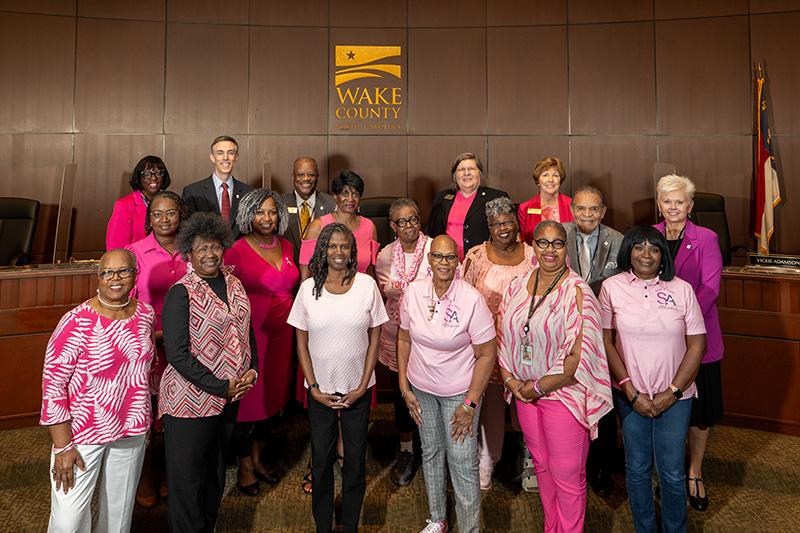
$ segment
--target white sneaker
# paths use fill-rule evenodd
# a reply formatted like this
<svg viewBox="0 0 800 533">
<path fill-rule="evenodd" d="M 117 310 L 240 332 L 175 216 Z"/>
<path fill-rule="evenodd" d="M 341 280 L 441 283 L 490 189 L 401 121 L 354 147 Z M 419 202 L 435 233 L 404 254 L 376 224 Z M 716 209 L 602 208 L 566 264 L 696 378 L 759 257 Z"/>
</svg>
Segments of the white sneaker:
<svg viewBox="0 0 800 533">
<path fill-rule="evenodd" d="M 447 520 L 433 522 L 430 520 L 426 520 L 426 527 L 419 532 L 422 533 L 448 533 L 449 529 Z"/>
<path fill-rule="evenodd" d="M 528 446 L 523 445 L 523 467 L 521 477 L 521 485 L 523 490 L 527 492 L 538 492 L 538 481 L 535 474 L 535 469 L 530 452 L 527 447 Z"/>
<path fill-rule="evenodd" d="M 493 468 L 491 464 L 487 465 L 481 464 L 479 466 L 480 490 L 485 491 L 489 491 L 492 487 L 493 484 L 492 481 Z"/>
</svg>

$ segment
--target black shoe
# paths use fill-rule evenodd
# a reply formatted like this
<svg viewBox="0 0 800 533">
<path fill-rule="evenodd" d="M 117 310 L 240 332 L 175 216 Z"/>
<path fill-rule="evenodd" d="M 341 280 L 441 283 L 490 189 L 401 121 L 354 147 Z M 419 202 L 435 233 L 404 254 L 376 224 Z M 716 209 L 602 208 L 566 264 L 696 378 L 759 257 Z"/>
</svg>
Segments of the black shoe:
<svg viewBox="0 0 800 533">
<path fill-rule="evenodd" d="M 273 471 L 268 471 L 263 473 L 254 468 L 254 474 L 257 479 L 268 484 L 277 484 L 279 481 L 277 474 Z"/>
<path fill-rule="evenodd" d="M 592 489 L 595 493 L 602 498 L 607 498 L 613 493 L 613 480 L 608 469 L 600 468 L 589 477 L 589 482 Z"/>
<path fill-rule="evenodd" d="M 406 486 L 412 481 L 419 465 L 415 455 L 409 452 L 401 451 L 398 455 L 397 460 L 391 472 L 391 478 L 392 482 L 399 486 Z"/>
<path fill-rule="evenodd" d="M 696 496 L 692 496 L 690 489 L 688 498 L 691 507 L 700 512 L 706 511 L 708 507 L 708 496 L 699 497 L 699 484 L 704 482 L 703 478 L 695 477 L 688 477 L 687 480 L 690 487 L 693 482 Z"/>
<path fill-rule="evenodd" d="M 237 482 L 236 485 L 238 490 L 243 494 L 249 496 L 257 496 L 260 491 L 259 483 L 260 482 L 256 481 L 249 485 L 243 486 Z"/>
</svg>

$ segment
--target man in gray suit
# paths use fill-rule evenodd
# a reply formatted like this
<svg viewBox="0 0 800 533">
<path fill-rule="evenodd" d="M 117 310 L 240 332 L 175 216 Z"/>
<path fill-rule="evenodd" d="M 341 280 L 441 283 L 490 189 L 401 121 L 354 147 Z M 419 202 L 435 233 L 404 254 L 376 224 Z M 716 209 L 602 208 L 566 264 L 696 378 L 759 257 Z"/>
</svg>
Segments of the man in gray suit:
<svg viewBox="0 0 800 533">
<path fill-rule="evenodd" d="M 595 295 L 599 294 L 603 280 L 618 273 L 617 257 L 623 237 L 621 233 L 600 223 L 606 212 L 606 208 L 601 191 L 595 187 L 584 185 L 578 187 L 574 193 L 571 207 L 575 221 L 564 224 L 567 234 L 567 246 L 570 264 L 590 285 Z M 589 482 L 593 490 L 601 497 L 608 497 L 613 490 L 613 481 L 611 475 L 616 449 L 617 435 L 616 414 L 612 411 L 599 420 L 598 438 L 591 443 L 587 465 Z"/>
<path fill-rule="evenodd" d="M 284 236 L 293 244 L 295 263 L 298 264 L 301 242 L 312 220 L 323 215 L 333 212 L 336 207 L 335 199 L 330 195 L 316 190 L 319 174 L 317 161 L 310 157 L 300 157 L 293 162 L 293 190 L 283 195 L 283 199 L 286 204 L 289 218 L 287 229 Z"/>
</svg>

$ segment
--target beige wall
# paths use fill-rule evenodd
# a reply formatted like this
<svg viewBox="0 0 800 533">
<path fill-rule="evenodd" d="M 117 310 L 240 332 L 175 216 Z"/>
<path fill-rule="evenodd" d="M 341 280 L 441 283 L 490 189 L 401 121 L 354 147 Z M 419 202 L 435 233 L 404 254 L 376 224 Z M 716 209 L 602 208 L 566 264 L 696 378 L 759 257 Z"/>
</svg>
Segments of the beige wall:
<svg viewBox="0 0 800 533">
<path fill-rule="evenodd" d="M 366 195 L 411 195 L 428 207 L 433 192 L 448 182 L 447 170 L 455 154 L 466 150 L 478 152 L 488 166 L 491 183 L 521 202 L 535 193 L 529 170 L 539 157 L 556 154 L 567 162 L 566 194 L 582 182 L 600 186 L 609 197 L 608 223 L 623 230 L 635 222 L 650 222 L 653 162 L 669 162 L 696 181 L 699 190 L 724 193 L 734 244 L 751 245 L 749 225 L 752 181 L 753 107 L 751 64 L 756 59 L 768 64 L 772 127 L 785 204 L 779 211 L 778 249 L 800 253 L 800 209 L 792 209 L 800 187 L 800 1 L 780 0 L 613 0 L 409 0 L 401 2 L 282 0 L 0 1 L 0 155 L 5 163 L 0 194 L 33 197 L 45 204 L 35 247 L 40 256 L 52 245 L 54 207 L 63 163 L 78 163 L 73 250 L 78 257 L 92 256 L 103 247 L 105 227 L 114 200 L 126 191 L 127 175 L 140 157 L 152 152 L 165 158 L 176 190 L 209 173 L 208 141 L 221 132 L 237 136 L 243 151 L 237 175 L 258 184 L 266 156 L 271 160 L 275 188 L 288 188 L 291 160 L 304 153 L 320 159 L 324 179 L 348 165 L 366 178 Z M 332 47 L 336 44 L 401 44 L 404 48 L 405 119 L 401 132 L 370 136 L 338 133 L 330 123 Z"/>
</svg>

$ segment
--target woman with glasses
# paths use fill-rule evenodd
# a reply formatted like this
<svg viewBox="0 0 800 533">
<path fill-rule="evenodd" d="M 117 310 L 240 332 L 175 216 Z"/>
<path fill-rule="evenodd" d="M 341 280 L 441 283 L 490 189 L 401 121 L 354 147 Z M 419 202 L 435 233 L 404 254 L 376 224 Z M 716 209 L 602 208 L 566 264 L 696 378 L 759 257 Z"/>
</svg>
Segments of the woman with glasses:
<svg viewBox="0 0 800 533">
<path fill-rule="evenodd" d="M 52 440 L 51 463 L 51 510 L 49 531 L 89 531 L 92 526 L 91 504 L 96 486 L 100 484 L 96 530 L 128 532 L 130 528 L 135 493 L 144 454 L 146 435 L 152 419 L 148 377 L 154 355 L 153 334 L 154 312 L 151 306 L 130 296 L 136 281 L 136 261 L 130 252 L 118 249 L 105 253 L 99 262 L 97 295 L 76 307 L 64 315 L 50 338 L 45 356 L 42 384 L 42 402 L 40 424 L 47 426 Z"/>
<path fill-rule="evenodd" d="M 453 186 L 438 193 L 434 199 L 428 223 L 428 235 L 433 237 L 446 234 L 456 242 L 459 261 L 469 249 L 486 241 L 490 235 L 484 214 L 486 203 L 496 198 L 509 196 L 506 192 L 483 185 L 485 178 L 484 167 L 477 155 L 470 152 L 459 154 L 452 165 L 450 171 Z"/>
<path fill-rule="evenodd" d="M 168 290 L 163 307 L 163 335 L 168 365 L 161 380 L 159 398 L 159 412 L 165 428 L 166 468 L 169 490 L 168 520 L 170 531 L 214 531 L 225 482 L 225 462 L 238 410 L 238 402 L 253 386 L 257 378 L 258 363 L 254 336 L 250 323 L 250 304 L 241 282 L 222 266 L 223 252 L 233 244 L 230 229 L 216 214 L 200 212 L 192 215 L 182 226 L 177 236 L 177 249 L 190 263 L 186 275 Z"/>
<path fill-rule="evenodd" d="M 319 235 L 309 266 L 312 276 L 301 284 L 287 322 L 296 328 L 298 355 L 307 391 L 313 473 L 312 509 L 317 531 L 330 532 L 333 524 L 334 510 L 334 487 L 333 466 L 336 459 L 336 441 L 341 429 L 344 457 L 342 472 L 341 520 L 344 532 L 355 533 L 358 529 L 359 518 L 366 488 L 366 453 L 369 418 L 380 327 L 388 318 L 378 287 L 372 278 L 357 271 L 357 243 L 351 231 L 344 224 L 334 223 L 326 226 Z"/>
<path fill-rule="evenodd" d="M 170 183 L 170 176 L 162 159 L 153 155 L 148 155 L 140 160 L 134 168 L 130 178 L 130 185 L 132 192 L 116 201 L 108 224 L 106 238 L 106 249 L 123 248 L 146 237 L 145 229 L 147 222 L 147 207 L 156 193 L 169 187 Z"/>
<path fill-rule="evenodd" d="M 409 413 L 419 428 L 422 451 L 422 464 L 428 498 L 430 517 L 423 531 L 427 533 L 440 533 L 448 531 L 446 474 L 449 469 L 456 502 L 456 515 L 460 531 L 472 533 L 479 531 L 481 502 L 478 466 L 477 431 L 482 398 L 496 360 L 495 328 L 491 313 L 480 293 L 473 287 L 456 276 L 458 265 L 458 250 L 456 242 L 449 236 L 444 235 L 434 238 L 427 257 L 433 276 L 410 283 L 400 304 L 400 326 L 397 343 L 399 387 Z"/>
<path fill-rule="evenodd" d="M 591 289 L 580 276 L 567 267 L 566 231 L 560 223 L 543 220 L 532 235 L 538 267 L 528 275 L 516 278 L 509 286 L 499 310 L 498 353 L 504 386 L 515 399 L 519 421 L 527 445 L 532 454 L 544 515 L 544 532 L 583 532 L 587 498 L 586 485 L 586 462 L 590 440 L 597 437 L 599 419 L 612 408 L 608 365 L 605 355 L 597 301 Z"/>
<path fill-rule="evenodd" d="M 533 179 L 539 189 L 539 194 L 520 204 L 518 208 L 518 216 L 522 241 L 531 244 L 534 230 L 541 221 L 548 220 L 563 223 L 574 221 L 571 209 L 571 198 L 560 193 L 560 187 L 566 178 L 564 163 L 557 157 L 545 157 L 536 163 L 533 169 Z"/>
<path fill-rule="evenodd" d="M 153 363 L 150 378 L 150 390 L 153 397 L 157 396 L 160 384 L 161 376 L 166 366 L 166 362 L 163 345 L 162 324 L 162 311 L 164 299 L 169 288 L 186 274 L 187 266 L 186 262 L 177 249 L 176 236 L 181 223 L 185 220 L 186 216 L 181 197 L 170 191 L 158 191 L 147 206 L 145 227 L 146 237 L 126 247 L 134 254 L 139 269 L 132 296 L 151 305 L 156 313 L 155 330 L 156 358 Z M 154 467 L 155 455 L 163 455 L 163 437 L 161 424 L 156 424 L 146 454 L 136 498 L 137 503 L 144 508 L 152 508 L 157 504 L 158 496 L 155 488 L 160 482 L 161 486 L 160 494 L 162 498 L 166 497 L 166 479 L 158 480 Z"/>
<path fill-rule="evenodd" d="M 475 287 L 482 294 L 488 305 L 497 327 L 497 313 L 504 294 L 513 279 L 526 274 L 533 270 L 536 263 L 532 247 L 518 240 L 518 226 L 515 207 L 508 197 L 501 197 L 486 203 L 486 215 L 491 237 L 487 242 L 472 248 L 467 254 L 464 261 L 464 280 Z M 480 431 L 479 448 L 480 452 L 479 467 L 481 490 L 491 489 L 493 470 L 501 455 L 505 433 L 505 405 L 499 367 L 495 366 L 484 396 L 480 419 Z"/>
<path fill-rule="evenodd" d="M 404 486 L 412 481 L 419 463 L 419 457 L 415 455 L 413 440 L 416 426 L 409 414 L 399 389 L 397 361 L 397 334 L 399 322 L 399 303 L 409 283 L 427 276 L 430 272 L 426 259 L 430 249 L 431 240 L 420 231 L 420 221 L 418 205 L 413 199 L 404 198 L 393 201 L 389 210 L 390 226 L 398 238 L 381 250 L 376 261 L 376 274 L 378 285 L 385 299 L 389 321 L 382 326 L 380 340 L 378 360 L 389 369 L 394 393 L 394 412 L 395 426 L 400 436 L 400 450 L 390 476 L 391 480 L 398 486 Z"/>
</svg>

